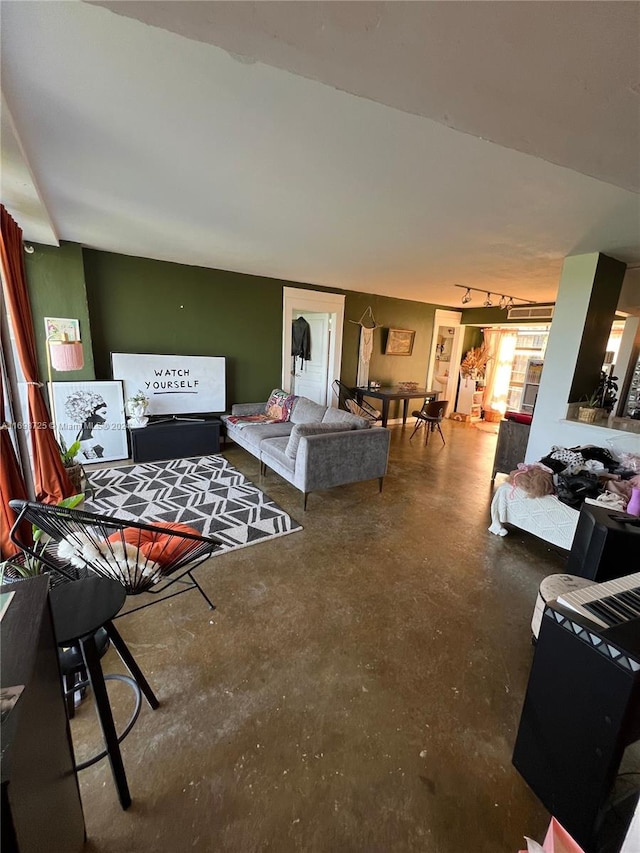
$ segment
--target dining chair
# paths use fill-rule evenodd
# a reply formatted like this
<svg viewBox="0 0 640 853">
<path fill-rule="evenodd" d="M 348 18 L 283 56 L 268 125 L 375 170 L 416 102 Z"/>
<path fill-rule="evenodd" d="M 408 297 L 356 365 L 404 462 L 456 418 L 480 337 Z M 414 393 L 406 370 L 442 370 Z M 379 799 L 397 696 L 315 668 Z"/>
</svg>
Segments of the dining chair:
<svg viewBox="0 0 640 853">
<path fill-rule="evenodd" d="M 437 429 L 444 444 L 446 444 L 440 425 L 440 424 L 446 413 L 448 406 L 448 401 L 433 400 L 425 402 L 420 410 L 415 410 L 412 414 L 416 419 L 415 427 L 410 437 L 410 441 L 417 431 L 422 427 L 425 429 L 425 445 L 428 443 L 429 433 Z"/>
</svg>

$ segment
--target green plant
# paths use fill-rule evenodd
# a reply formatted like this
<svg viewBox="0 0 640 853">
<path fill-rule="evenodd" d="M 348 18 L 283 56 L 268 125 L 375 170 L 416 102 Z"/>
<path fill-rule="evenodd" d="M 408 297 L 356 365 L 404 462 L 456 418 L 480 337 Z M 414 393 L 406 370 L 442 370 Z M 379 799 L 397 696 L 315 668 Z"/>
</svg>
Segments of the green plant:
<svg viewBox="0 0 640 853">
<path fill-rule="evenodd" d="M 10 569 L 9 574 L 16 574 L 21 578 L 27 578 L 43 574 L 44 565 L 39 556 L 44 552 L 48 539 L 43 539 L 44 533 L 37 525 L 32 525 L 32 536 L 36 555 L 24 554 L 0 562 L 0 583 L 4 582 L 5 576 Z M 65 498 L 56 505 L 73 509 L 84 500 L 85 495 L 83 493 Z"/>
<path fill-rule="evenodd" d="M 70 467 L 76 464 L 76 458 L 81 448 L 80 442 L 76 440 L 67 448 L 65 447 L 64 442 L 61 442 L 61 458 L 65 467 Z"/>
<path fill-rule="evenodd" d="M 584 408 L 599 408 L 601 400 L 601 394 L 596 390 L 590 395 L 586 395 L 579 401 L 579 405 Z"/>
<path fill-rule="evenodd" d="M 136 394 L 129 398 L 128 397 L 127 403 L 130 403 L 134 405 L 141 405 L 148 406 L 149 402 L 149 398 L 146 396 L 142 390 L 138 390 Z"/>
</svg>

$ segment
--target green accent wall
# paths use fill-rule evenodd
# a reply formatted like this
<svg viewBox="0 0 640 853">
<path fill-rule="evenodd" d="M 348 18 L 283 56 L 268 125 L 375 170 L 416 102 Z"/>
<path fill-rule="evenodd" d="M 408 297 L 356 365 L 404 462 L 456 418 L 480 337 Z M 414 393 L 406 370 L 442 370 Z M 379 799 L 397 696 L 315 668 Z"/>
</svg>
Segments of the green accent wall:
<svg viewBox="0 0 640 853">
<path fill-rule="evenodd" d="M 341 378 L 349 387 L 356 384 L 358 360 L 360 327 L 357 323 L 369 306 L 379 327 L 374 333 L 374 347 L 369 366 L 369 378 L 380 382 L 383 386 L 394 385 L 401 381 L 416 381 L 421 388 L 425 384 L 433 333 L 435 311 L 441 306 L 363 293 L 348 291 L 346 295 Z M 389 328 L 408 329 L 416 332 L 411 356 L 384 355 Z M 400 417 L 402 404 L 391 401 L 389 414 L 390 418 Z M 369 326 L 369 318 L 364 321 Z"/>
<path fill-rule="evenodd" d="M 44 248 L 38 264 L 31 263 L 28 272 L 36 328 L 43 327 L 43 315 L 80 317 L 85 353 L 88 342 L 92 341 L 95 373 L 73 374 L 73 378 L 111 380 L 111 352 L 225 356 L 227 368 L 227 410 L 234 403 L 263 400 L 281 381 L 282 315 L 282 288 L 286 286 L 345 294 L 345 315 L 341 379 L 350 386 L 356 382 L 360 326 L 356 323 L 370 305 L 379 327 L 375 332 L 369 376 L 385 385 L 405 380 L 424 385 L 433 332 L 435 305 L 263 277 L 115 254 L 66 244 L 59 249 Z M 386 356 L 384 350 L 389 327 L 416 331 L 411 356 Z M 74 293 L 78 304 L 66 302 L 64 313 L 57 302 L 41 292 L 43 288 L 59 294 L 64 288 Z M 399 409 L 391 406 L 390 417 L 398 417 Z"/>
<path fill-rule="evenodd" d="M 227 407 L 236 402 L 266 399 L 270 390 L 281 384 L 282 314 L 282 287 L 290 282 L 84 249 L 85 273 L 94 340 L 94 350 L 97 376 L 102 379 L 111 378 L 110 354 L 114 352 L 218 356 L 226 357 Z"/>
<path fill-rule="evenodd" d="M 46 334 L 44 324 L 44 317 L 54 317 L 78 319 L 84 355 L 84 366 L 82 370 L 71 372 L 59 372 L 52 369 L 52 381 L 78 381 L 95 379 L 91 326 L 85 288 L 84 270 L 81 246 L 73 243 L 63 243 L 58 247 L 34 244 L 34 252 L 30 254 L 25 253 L 25 269 L 32 312 L 40 380 L 47 382 Z"/>
</svg>

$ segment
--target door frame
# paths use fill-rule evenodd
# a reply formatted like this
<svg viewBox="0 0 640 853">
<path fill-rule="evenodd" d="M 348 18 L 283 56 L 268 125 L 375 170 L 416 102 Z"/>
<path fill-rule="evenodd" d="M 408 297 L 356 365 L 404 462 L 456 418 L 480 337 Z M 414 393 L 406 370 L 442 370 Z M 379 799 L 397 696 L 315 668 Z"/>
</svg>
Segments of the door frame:
<svg viewBox="0 0 640 853">
<path fill-rule="evenodd" d="M 450 414 L 454 411 L 458 386 L 459 375 L 459 365 L 461 360 L 464 331 L 465 327 L 461 325 L 461 311 L 436 309 L 434 317 L 434 322 L 430 356 L 427 374 L 426 388 L 438 391 L 441 399 L 448 400 Z M 436 387 L 434 378 L 435 374 L 437 338 L 439 326 L 454 327 L 455 331 L 452 346 L 448 383 L 445 388 Z M 451 369 L 455 364 L 455 370 Z"/>
<path fill-rule="evenodd" d="M 327 374 L 327 405 L 332 405 L 332 383 L 340 377 L 341 366 L 345 295 L 325 292 L 306 290 L 299 288 L 283 287 L 282 377 L 281 386 L 283 390 L 289 391 L 291 386 L 291 357 L 292 323 L 294 311 L 309 311 L 329 314 L 331 320 L 328 369 Z"/>
</svg>

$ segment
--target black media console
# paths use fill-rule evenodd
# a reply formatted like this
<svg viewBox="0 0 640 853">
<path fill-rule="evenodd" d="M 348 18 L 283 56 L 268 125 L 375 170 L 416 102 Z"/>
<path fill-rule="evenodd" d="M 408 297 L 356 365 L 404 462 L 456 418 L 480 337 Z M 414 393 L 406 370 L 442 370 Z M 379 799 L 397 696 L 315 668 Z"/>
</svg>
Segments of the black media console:
<svg viewBox="0 0 640 853">
<path fill-rule="evenodd" d="M 217 418 L 209 418 L 194 419 L 174 419 L 151 422 L 144 428 L 130 429 L 132 459 L 136 464 L 160 460 L 181 458 L 219 453 L 221 421 Z"/>
</svg>

